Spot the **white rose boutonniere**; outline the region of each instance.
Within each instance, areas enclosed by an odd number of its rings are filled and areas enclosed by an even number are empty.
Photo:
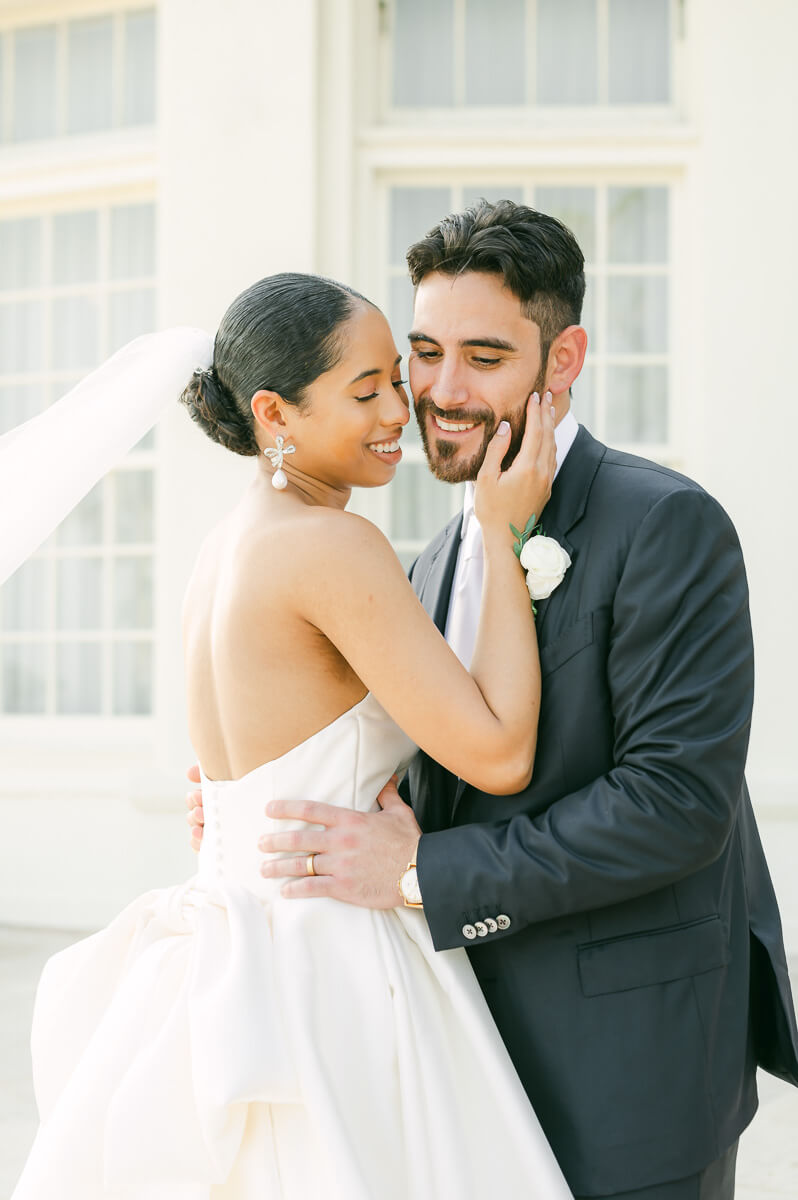
[[[526,581],[534,612],[536,615],[535,601],[547,598],[561,583],[567,570],[571,564],[571,558],[567,552],[555,539],[545,536],[540,525],[536,525],[536,516],[532,515],[523,531],[518,531],[513,525],[509,526],[516,540],[514,546],[515,552],[527,574]]]

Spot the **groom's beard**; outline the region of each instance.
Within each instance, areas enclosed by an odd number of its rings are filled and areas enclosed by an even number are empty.
[[[440,480],[451,483],[457,483],[475,480],[483,462],[488,445],[501,419],[507,420],[511,427],[510,446],[502,462],[502,470],[508,469],[520,450],[525,427],[526,400],[516,410],[510,410],[498,417],[490,408],[471,411],[460,409],[439,410],[426,394],[415,400],[414,409],[425,454],[432,473]],[[483,428],[482,442],[478,450],[466,457],[458,457],[458,445],[453,439],[429,437],[434,428],[428,420],[428,414],[439,417],[444,421],[481,424]],[[539,380],[535,388],[540,392],[543,385]]]

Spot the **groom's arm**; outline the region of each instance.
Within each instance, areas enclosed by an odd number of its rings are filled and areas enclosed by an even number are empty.
[[[469,825],[422,836],[418,849],[418,873],[426,914],[437,949],[470,944],[461,930],[487,911],[511,916],[507,936],[532,923],[623,901],[664,886],[697,871],[720,855],[733,827],[741,790],[750,724],[753,686],[753,656],[745,572],[737,536],[726,514],[707,493],[686,489],[668,494],[649,511],[632,544],[615,597],[607,676],[615,725],[614,769],[575,792],[561,797],[539,816],[519,815],[509,820]]]

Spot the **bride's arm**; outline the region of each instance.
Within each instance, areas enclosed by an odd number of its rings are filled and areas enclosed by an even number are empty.
[[[502,474],[500,464],[507,448],[507,435],[493,437],[477,485],[477,510],[483,533],[485,568],[480,626],[472,673],[466,671],[421,606],[386,538],[369,522],[354,515],[323,510],[315,514],[302,554],[309,555],[314,565],[293,597],[303,615],[327,636],[390,715],[418,745],[443,766],[484,791],[497,794],[519,791],[529,782],[534,762],[540,682],[534,622],[523,572],[514,553],[510,522],[521,528],[533,512],[539,514],[549,494],[554,470],[553,414],[530,401],[524,443],[512,467]]]

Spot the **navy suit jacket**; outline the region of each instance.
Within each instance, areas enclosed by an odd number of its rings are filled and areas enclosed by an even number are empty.
[[[536,763],[531,784],[518,795],[493,797],[457,780],[422,753],[409,770],[410,797],[423,829],[417,864],[426,915],[437,949],[465,946],[508,1050],[572,1190],[579,1195],[607,1195],[682,1177],[701,1170],[735,1140],[756,1109],[755,1064],[798,1084],[798,1040],[778,911],[744,779],[753,692],[753,657],[745,570],[735,529],[718,503],[694,482],[653,463],[608,449],[581,429],[561,469],[543,516],[543,528],[569,551],[573,563],[559,588],[538,606],[537,622],[543,683]],[[443,631],[459,542],[458,517],[424,550],[410,574],[415,590]]]

